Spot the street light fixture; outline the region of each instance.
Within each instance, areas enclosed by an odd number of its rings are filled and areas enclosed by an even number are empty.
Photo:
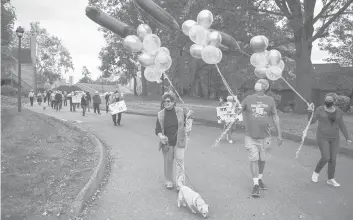
[[[18,112],[21,112],[21,79],[21,57],[20,59],[21,51],[21,38],[22,38],[24,33],[24,29],[20,26],[16,29],[16,34],[19,40],[18,51]]]

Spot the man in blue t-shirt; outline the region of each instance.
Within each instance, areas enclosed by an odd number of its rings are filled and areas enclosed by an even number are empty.
[[[278,134],[278,145],[282,145],[282,137],[275,102],[273,98],[264,94],[269,89],[269,82],[265,79],[259,79],[255,85],[255,94],[247,96],[242,103],[242,108],[239,112],[243,113],[245,125],[245,147],[248,152],[248,156],[250,161],[250,165],[254,183],[254,187],[252,193],[253,197],[260,197],[260,189],[265,190],[266,187],[262,180],[265,163],[265,157],[269,154],[270,150],[271,139],[270,124],[275,124]]]

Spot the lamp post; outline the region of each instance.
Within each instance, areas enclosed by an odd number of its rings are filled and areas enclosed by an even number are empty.
[[[19,40],[18,51],[18,112],[21,112],[21,79],[21,57],[20,59],[21,51],[21,39],[23,35],[24,31],[24,30],[20,25],[16,30],[16,34]]]

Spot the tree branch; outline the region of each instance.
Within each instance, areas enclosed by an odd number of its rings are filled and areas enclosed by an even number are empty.
[[[277,47],[285,45],[292,43],[296,42],[295,41],[295,39],[291,38],[284,38],[284,39],[274,42],[276,41],[274,41],[270,43],[274,46],[271,47]]]
[[[319,18],[326,18],[334,16],[336,14],[326,14],[328,15],[324,15]],[[352,14],[353,16],[353,11],[347,11],[349,12],[344,12],[340,15],[351,15]]]
[[[349,5],[353,3],[353,0],[349,0],[335,15],[331,17],[329,21],[322,26],[313,37],[309,39],[309,42],[313,42],[320,37],[329,26],[331,24],[347,9]]]
[[[326,4],[315,18],[313,19],[312,24],[315,24],[327,10],[332,3],[336,1],[337,0],[332,0]]]
[[[275,2],[278,8],[280,8],[280,9],[285,15],[288,19],[292,16],[285,2],[285,0],[275,0]]]
[[[286,15],[284,13],[276,11],[272,11],[264,9],[260,9],[252,7],[248,9],[259,12],[264,12],[272,15],[283,16],[285,17]]]

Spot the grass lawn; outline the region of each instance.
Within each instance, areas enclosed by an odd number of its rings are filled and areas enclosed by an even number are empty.
[[[89,179],[99,160],[99,153],[86,135],[72,129],[68,128],[46,116],[24,109],[19,114],[13,104],[16,103],[13,99],[2,96],[1,119],[1,140],[2,144],[1,151],[1,219],[39,219],[32,216],[39,216],[44,217],[65,215],[68,211],[69,206],[73,200]]]

